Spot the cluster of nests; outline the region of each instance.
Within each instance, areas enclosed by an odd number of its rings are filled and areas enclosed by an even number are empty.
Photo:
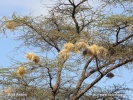
[[[59,60],[63,60],[64,61],[68,59],[70,55],[70,52],[79,53],[82,51],[83,56],[98,56],[105,57],[107,54],[108,50],[102,46],[97,46],[99,45],[94,44],[90,46],[89,47],[88,42],[82,39],[81,40],[74,44],[69,42],[70,43],[65,43],[64,45],[64,49],[59,52],[58,56]]]
[[[40,58],[33,53],[27,53],[26,56],[26,58],[35,63],[36,64],[38,64],[40,62]],[[26,75],[26,70],[24,66],[20,66],[19,68],[18,66],[16,73],[18,74],[16,75],[23,76],[25,73]]]

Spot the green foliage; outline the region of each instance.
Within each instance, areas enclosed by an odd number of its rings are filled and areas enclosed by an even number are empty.
[[[128,26],[132,24],[133,24],[133,17],[131,16],[128,17],[124,15],[112,15],[108,17],[107,17],[101,22],[97,25],[100,26],[107,28],[114,28],[119,27]]]

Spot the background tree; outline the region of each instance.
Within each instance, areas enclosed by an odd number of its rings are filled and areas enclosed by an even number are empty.
[[[21,46],[25,46],[31,49],[31,50],[37,48],[42,52],[42,56],[32,53],[27,53],[25,57],[30,60],[26,62],[18,62],[10,67],[1,70],[1,84],[4,86],[11,87],[10,91],[3,91],[4,94],[15,92],[16,93],[26,93],[28,96],[18,97],[20,96],[11,99],[22,100],[32,99],[39,100],[78,100],[76,99],[83,100],[102,99],[106,100],[119,99],[128,99],[128,97],[116,96],[105,98],[104,96],[94,95],[97,93],[123,93],[122,90],[132,90],[127,88],[116,86],[114,86],[114,90],[103,91],[98,92],[100,88],[96,84],[104,77],[110,78],[114,77],[114,74],[110,72],[121,67],[127,68],[132,67],[133,57],[133,18],[131,12],[132,12],[131,8],[132,0],[124,1],[120,0],[116,2],[112,0],[101,1],[95,8],[91,5],[90,1],[84,0],[78,0],[80,1],[72,0],[59,0],[51,9],[48,16],[39,16],[35,17],[29,16],[20,16],[14,13],[11,17],[3,17],[0,24],[2,33],[6,33],[7,28],[14,32],[21,32],[20,34],[16,34],[17,40],[21,41],[22,39],[23,43]],[[113,13],[113,9],[109,10],[112,6],[121,7],[122,13],[118,14]],[[107,13],[106,11],[111,11]]]

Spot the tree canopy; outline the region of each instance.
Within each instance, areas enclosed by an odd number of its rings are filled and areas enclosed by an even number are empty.
[[[98,4],[94,5],[91,0],[58,0],[51,8],[47,16],[42,15],[34,17],[29,15],[25,16],[19,15],[15,13],[10,17],[5,17],[1,18],[0,25],[0,32],[8,36],[7,31],[9,30],[15,33],[17,41],[24,41],[19,48],[23,47],[30,48],[32,52],[27,52],[25,55],[27,62],[18,62],[8,67],[1,69],[0,74],[2,77],[0,80],[1,85],[9,87],[1,93],[8,96],[8,93],[21,93],[28,94],[25,96],[13,96],[11,100],[116,100],[130,100],[128,96],[119,96],[114,94],[125,94],[128,90],[132,91],[132,89],[125,86],[121,84],[119,85],[114,85],[112,89],[108,88],[103,89],[96,84],[105,77],[110,79],[116,76],[111,71],[121,68],[127,68],[133,69],[133,15],[132,17],[133,12],[132,8],[133,2],[132,0],[99,0]],[[40,56],[32,51],[32,50],[37,48],[42,55]],[[121,10],[119,13],[119,9]],[[117,13],[114,11],[118,11]]]

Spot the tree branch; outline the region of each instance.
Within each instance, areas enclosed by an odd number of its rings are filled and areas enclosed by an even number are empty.
[[[73,5],[74,5],[74,1],[69,0],[70,4]]]
[[[76,5],[77,6],[78,6],[85,2],[86,1],[88,0],[83,0]]]
[[[48,72],[48,73],[50,80],[49,84],[51,89],[53,90],[52,81],[52,76],[51,76],[49,68],[47,68]]]
[[[94,73],[99,70],[100,70],[105,67],[114,62],[116,60],[113,60],[109,61],[101,66],[99,66],[98,70],[97,68],[93,69],[87,74],[86,75],[85,77],[87,78]]]
[[[80,28],[78,24],[78,22],[75,15],[76,15],[76,6],[74,4],[73,7],[72,18],[75,24],[77,33],[79,34],[79,30]]]
[[[26,23],[24,23],[24,24],[32,29],[42,37],[45,42],[46,42],[53,47],[55,47],[55,48],[59,53],[60,49],[59,48],[51,43],[45,39],[43,35],[39,33],[37,29],[36,29],[32,26]]]
[[[116,35],[116,45],[118,42],[118,36],[120,32],[120,27],[118,27]]]
[[[85,92],[86,92],[92,87],[99,81],[103,78],[101,77],[103,77],[109,72],[115,69],[128,63],[132,61],[133,61],[133,59],[128,59],[110,68],[103,72],[103,76],[101,75],[90,84],[82,91],[77,95],[75,100],[76,100],[82,96],[82,94],[83,96]]]
[[[81,26],[80,33],[84,28],[85,27],[91,23],[95,21],[93,20],[92,20],[87,23],[85,25],[83,21],[83,25]]]
[[[97,70],[101,75],[102,77],[103,73],[100,71],[99,66],[99,64],[98,59],[95,55],[96,64]]]
[[[93,57],[89,59],[85,65],[83,70],[82,73],[82,74],[78,82],[75,90],[74,91],[73,96],[77,95],[78,92],[85,78],[85,76],[86,70],[91,61],[95,58]]]
[[[116,46],[125,41],[131,38],[132,36],[133,38],[133,34],[131,34],[129,35],[123,39],[118,42],[112,45],[115,46]]]
[[[60,84],[61,78],[61,73],[63,66],[64,63],[59,63],[58,70],[57,74],[56,83],[53,87],[53,92],[56,93]]]

